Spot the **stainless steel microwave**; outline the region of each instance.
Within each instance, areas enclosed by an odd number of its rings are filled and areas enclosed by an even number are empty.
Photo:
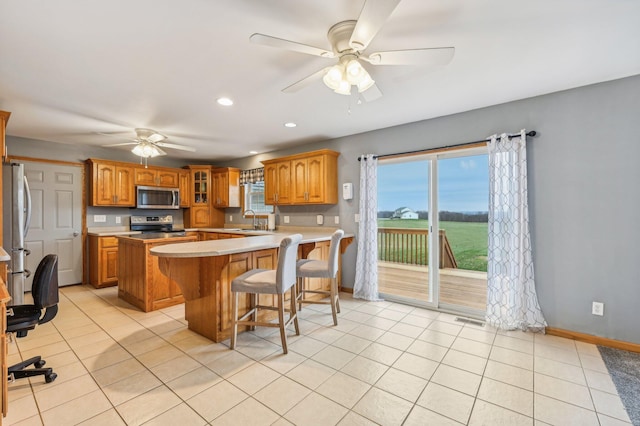
[[[180,209],[180,196],[178,188],[155,187],[149,186],[136,186],[136,207],[140,209]]]

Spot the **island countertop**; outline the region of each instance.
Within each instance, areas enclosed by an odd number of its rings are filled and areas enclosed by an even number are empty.
[[[268,235],[250,236],[243,238],[204,241],[184,243],[169,244],[157,247],[151,249],[150,254],[160,257],[183,258],[192,258],[218,256],[275,248],[279,247],[281,240],[286,237],[297,232],[275,232]],[[305,244],[331,240],[332,233],[322,232],[302,232],[302,239],[301,244]],[[354,236],[351,234],[345,234],[345,238],[350,239]]]

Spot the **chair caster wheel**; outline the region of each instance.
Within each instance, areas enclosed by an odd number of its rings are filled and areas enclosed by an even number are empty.
[[[40,360],[42,361],[39,361],[33,364],[37,368],[42,368],[46,363],[46,361],[44,360]]]
[[[50,383],[54,381],[57,377],[57,374],[55,373],[51,373],[50,375],[46,375],[45,377],[45,381],[46,383]]]

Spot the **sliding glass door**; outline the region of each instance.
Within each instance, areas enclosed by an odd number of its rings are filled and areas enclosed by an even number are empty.
[[[433,270],[438,272],[439,300],[438,305],[441,309],[463,313],[469,316],[483,316],[486,309],[488,232],[488,158],[485,152],[460,152],[438,156],[438,229],[439,267]]]
[[[486,303],[487,210],[488,202],[488,165],[485,148],[380,161],[378,173],[378,205],[379,289],[384,298],[476,316],[483,316]]]
[[[378,257],[379,291],[384,297],[416,304],[434,306],[437,296],[428,278],[429,252],[429,208],[432,159],[423,157],[413,157],[411,159],[379,161],[378,172]]]

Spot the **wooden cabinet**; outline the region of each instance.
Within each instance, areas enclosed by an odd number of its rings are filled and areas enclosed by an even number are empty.
[[[5,130],[11,113],[6,111],[0,111],[0,154],[2,157],[2,163],[6,158],[5,132]],[[3,201],[1,196],[0,198],[0,242],[4,241],[3,238],[3,227],[2,223]],[[0,173],[0,188],[4,188],[2,179],[3,179],[2,173]]]
[[[272,160],[264,161],[265,169],[265,204],[293,205],[316,204],[336,204],[338,200],[337,159],[339,153],[328,150],[315,151]]]
[[[180,191],[180,207],[186,208],[190,207],[191,203],[191,194],[190,175],[189,171],[185,170],[181,170],[178,175],[178,187]]]
[[[90,194],[89,200],[91,206],[118,206],[135,207],[134,167],[130,166],[126,166],[113,162],[107,162],[100,160],[89,159],[88,162],[90,169],[90,186],[89,184]]]
[[[336,203],[337,199],[329,198],[325,186],[331,182],[327,182],[328,169],[325,166],[326,155],[317,155],[306,158],[300,158],[292,161],[292,204],[311,204]],[[333,182],[337,186],[337,177]]]
[[[184,299],[181,289],[176,282],[160,272],[158,265],[159,258],[150,254],[150,250],[154,247],[167,244],[196,241],[197,237],[191,236],[149,240],[145,240],[123,237],[118,238],[118,267],[119,271],[118,290],[118,296],[122,299],[147,312],[183,303]]]
[[[234,278],[243,273],[249,270],[258,268],[267,269],[275,269],[277,266],[277,249],[268,249],[251,252],[239,253],[229,256],[229,261],[225,268],[221,271],[219,308],[220,315],[217,324],[215,341],[220,341],[230,337],[232,325],[232,299],[235,295],[231,290],[231,283]],[[250,295],[246,294],[242,294],[239,300],[238,308],[240,317],[249,310],[250,302]],[[274,295],[260,295],[259,303],[268,306],[274,306],[275,300]],[[264,320],[272,312],[264,311],[259,314],[259,320]],[[238,331],[243,331],[247,327],[240,327]]]
[[[210,203],[211,189],[211,166],[188,166],[190,173],[190,186],[189,195],[191,203],[188,212],[185,212],[184,218],[185,226],[189,228],[207,227],[211,225],[211,207]]]
[[[108,206],[135,207],[136,203],[135,196],[135,189],[136,185],[145,186],[154,186],[172,188],[184,188],[181,192],[181,200],[180,207],[190,207],[190,175],[188,171],[177,169],[154,167],[144,168],[132,163],[93,159],[87,159],[89,170],[88,175],[90,179],[89,190],[89,206]]]
[[[90,284],[96,288],[100,288],[104,287],[117,285],[118,281],[118,239],[114,236],[101,236],[89,235],[89,274]]]
[[[240,170],[236,168],[214,168],[212,171],[212,205],[215,207],[225,208],[230,207],[240,207],[240,183],[239,185]]]
[[[284,205],[291,204],[291,161],[286,160],[272,163],[268,163],[264,162],[265,168],[265,204],[270,205],[282,204]]]
[[[202,241],[215,240],[224,239],[239,238],[243,238],[247,235],[243,235],[228,233],[221,233],[201,231],[199,234],[199,240]]]
[[[175,188],[179,187],[179,171],[155,168],[143,168],[137,167],[134,172],[134,185],[153,186]]]

